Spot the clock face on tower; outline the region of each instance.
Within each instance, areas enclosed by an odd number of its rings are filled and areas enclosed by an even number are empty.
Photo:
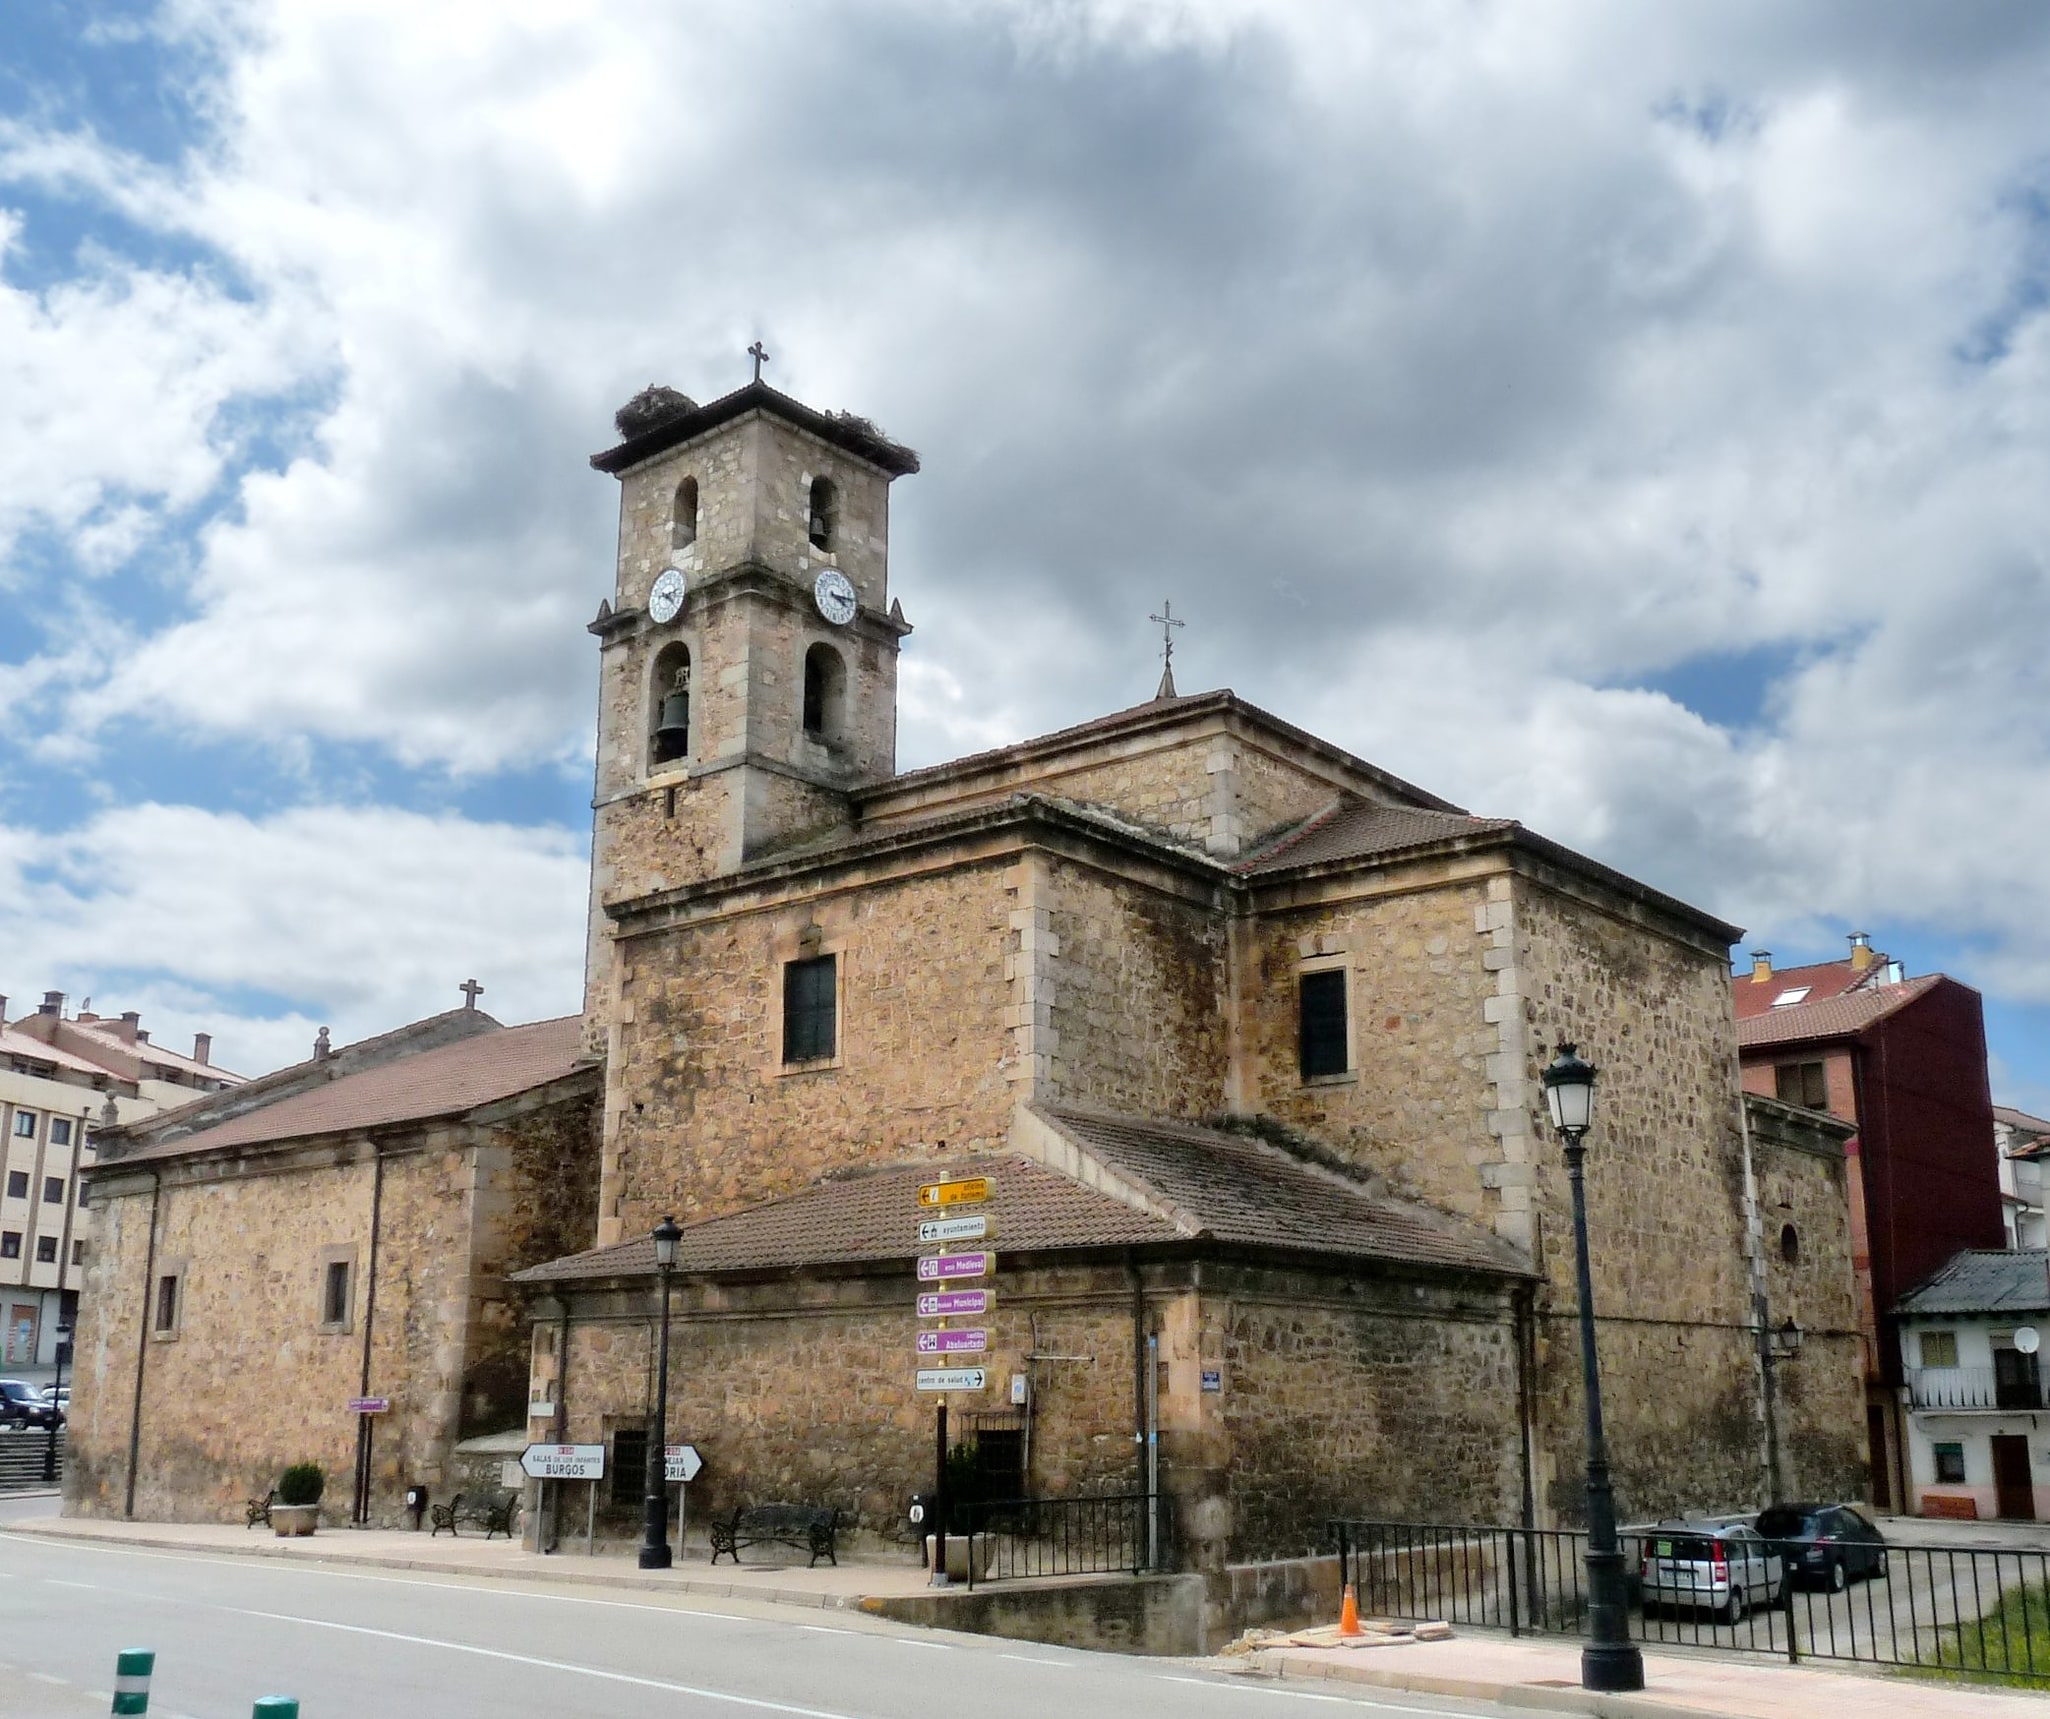
[[[672,567],[659,574],[651,587],[648,603],[648,612],[651,619],[658,624],[668,624],[682,609],[686,592],[686,578],[680,570]]]
[[[854,618],[858,610],[858,599],[851,582],[838,570],[829,568],[819,573],[814,584],[815,603],[822,616],[834,626],[843,626]]]

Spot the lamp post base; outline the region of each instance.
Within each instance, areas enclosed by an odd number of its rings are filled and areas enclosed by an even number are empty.
[[[638,1567],[644,1570],[672,1568],[672,1557],[670,1548],[665,1544],[658,1547],[643,1546],[638,1553]]]
[[[1592,1643],[1584,1647],[1582,1657],[1582,1688],[1591,1691],[1616,1693],[1641,1691],[1644,1687],[1644,1673],[1641,1652],[1634,1643]]]

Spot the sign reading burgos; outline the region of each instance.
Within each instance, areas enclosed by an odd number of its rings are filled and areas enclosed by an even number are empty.
[[[603,1478],[605,1466],[605,1447],[602,1443],[585,1445],[529,1444],[523,1452],[520,1465],[528,1476],[545,1479],[596,1481]]]

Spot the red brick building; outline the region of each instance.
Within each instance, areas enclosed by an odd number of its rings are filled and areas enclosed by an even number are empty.
[[[1830,1113],[1858,1129],[1846,1148],[1858,1170],[1849,1180],[1853,1244],[1865,1348],[1872,1499],[1882,1509],[1897,1508],[1905,1497],[1901,1357],[1890,1308],[1961,1250],[2003,1247],[2002,1202],[1980,994],[1940,973],[1910,978],[1859,933],[1846,960],[1775,971],[1768,952],[1754,952],[1752,969],[1733,984],[1745,1090]]]

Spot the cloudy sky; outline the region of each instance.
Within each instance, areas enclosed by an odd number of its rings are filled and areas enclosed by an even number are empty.
[[[1840,955],[1848,930],[1986,990],[1997,1098],[2050,1110],[2050,14],[2035,4],[1384,4],[1121,0],[735,0],[735,4],[291,0],[122,6],[15,0],[0,11],[0,989],[141,1010],[167,1041],[211,1027],[220,1061],[253,1071],[450,1004],[472,972],[505,1020],[577,1006],[596,648],[582,627],[609,586],[615,485],[587,469],[617,404],[650,380],[708,399],[743,381],[758,336],[780,387],[873,417],[926,460],[895,492],[893,581],[909,615],[901,764],[916,765],[1137,702],[1158,675],[1149,611],[1174,598],[1183,690],[1225,685],[1481,812],[1514,816],[1744,925],[1782,961]]]

